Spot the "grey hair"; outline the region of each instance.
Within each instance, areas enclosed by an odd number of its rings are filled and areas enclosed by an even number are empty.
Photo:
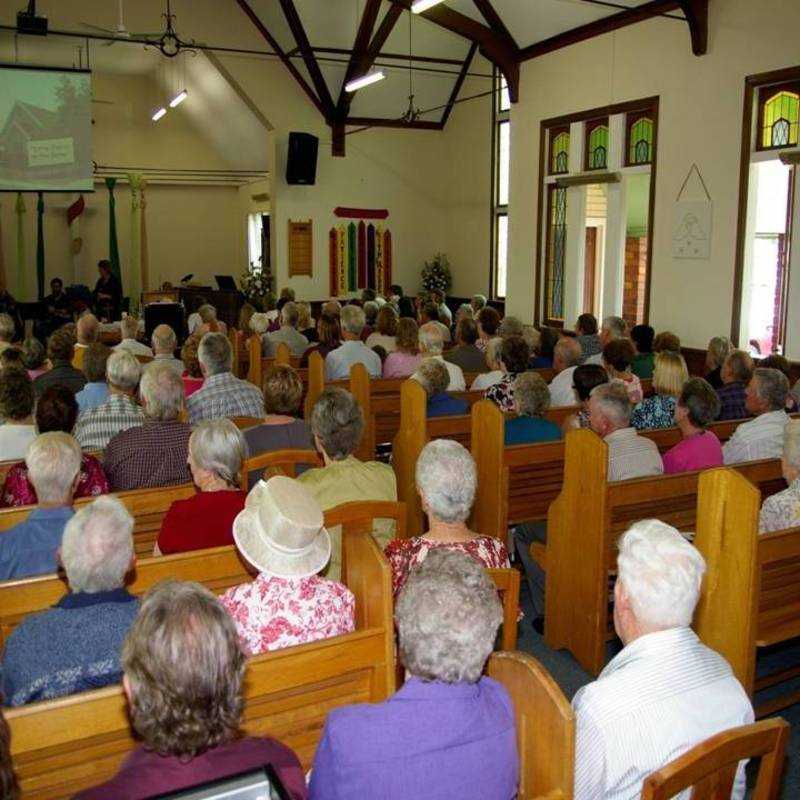
[[[675,528],[657,519],[647,519],[635,523],[621,536],[617,561],[618,578],[629,596],[635,617],[652,631],[689,626],[700,595],[702,580],[706,567],[704,557]]]
[[[265,312],[258,312],[253,314],[249,323],[250,331],[257,334],[263,334],[267,332],[270,322],[269,318]]]
[[[723,336],[717,336],[710,339],[707,350],[709,358],[709,365],[713,364],[713,368],[721,367],[728,355],[732,352],[733,348],[732,344],[728,338]]]
[[[541,334],[533,325],[525,325],[521,335],[528,345],[530,354],[535,352],[538,348],[541,342]]]
[[[373,326],[376,317],[379,310],[379,306],[377,302],[373,300],[369,301],[366,301],[363,305],[366,323]]]
[[[82,457],[81,449],[77,442],[70,434],[54,431],[38,435],[28,448],[25,459],[30,481],[33,485],[39,502],[60,502],[69,494],[80,468]]]
[[[563,337],[559,339],[554,348],[554,353],[566,367],[574,366],[578,364],[582,355],[582,349],[580,343],[574,337]]]
[[[366,318],[363,309],[354,305],[348,305],[341,309],[340,320],[342,330],[354,335],[360,335],[366,324]]]
[[[753,373],[753,377],[756,381],[757,393],[759,398],[768,404],[770,410],[779,410],[785,408],[787,396],[789,392],[789,385],[787,377],[777,369],[771,368],[756,368]]]
[[[485,307],[487,303],[487,297],[481,294],[474,294],[471,299],[471,303],[476,312]]]
[[[118,388],[127,391],[135,390],[140,380],[142,372],[142,367],[137,358],[127,350],[115,350],[108,358],[106,369],[107,382]]]
[[[783,454],[786,463],[795,469],[800,469],[800,420],[790,420],[785,428]]]
[[[494,337],[488,341],[486,349],[486,361],[488,366],[499,369],[499,365],[501,360],[503,341],[502,337]]]
[[[628,331],[628,327],[627,323],[623,318],[616,316],[608,316],[602,320],[602,327],[609,331],[613,339],[621,339],[626,338]]]
[[[242,463],[247,456],[247,447],[243,434],[230,419],[219,419],[200,422],[194,429],[189,439],[188,448],[193,461],[201,468],[213,472],[231,486],[238,485]]]
[[[550,406],[551,400],[549,387],[538,372],[529,371],[518,375],[514,382],[513,389],[514,406],[519,415],[534,417],[541,417]]]
[[[618,382],[609,382],[595,387],[592,391],[590,396],[596,399],[604,414],[617,425],[624,427],[629,426],[631,411],[631,403],[625,386]]]
[[[474,501],[477,482],[477,475],[475,462],[470,452],[459,443],[453,440],[438,439],[428,443],[422,450],[416,464],[415,477],[417,490],[424,496],[432,514],[438,519],[447,522],[464,522],[468,517]]]
[[[292,327],[296,327],[299,319],[299,310],[296,303],[290,301],[285,303],[281,311],[281,323]]]
[[[209,376],[232,371],[232,353],[230,343],[225,335],[217,332],[210,332],[203,335],[198,350],[198,360],[205,368]]]
[[[425,359],[420,364],[415,375],[415,379],[421,384],[426,393],[429,398],[447,391],[450,381],[450,376],[445,364],[436,359]]]
[[[94,593],[117,589],[123,586],[133,557],[133,517],[119,500],[112,496],[102,496],[81,509],[70,519],[65,528],[61,546],[61,558],[71,591]]]
[[[439,681],[450,684],[465,682],[474,683],[480,679],[485,663],[492,651],[499,626],[502,621],[502,609],[494,583],[480,564],[466,553],[444,548],[430,550],[424,561],[412,570],[395,604],[395,620],[398,627],[400,660],[411,674],[425,681]]]
[[[442,332],[438,325],[434,322],[427,322],[419,328],[419,345],[421,351],[430,355],[438,355],[442,353],[444,341]]]
[[[140,390],[145,415],[152,420],[165,421],[177,419],[183,407],[184,395],[184,388],[182,379],[171,365],[163,362],[153,361],[145,369],[142,376]]]
[[[458,307],[456,316],[459,317],[465,316],[470,319],[474,319],[475,312],[472,306],[468,303],[463,303]]]
[[[524,326],[521,320],[514,316],[505,316],[498,327],[497,334],[503,338],[510,336],[522,336],[524,331]]]
[[[342,460],[350,455],[358,446],[364,430],[364,417],[362,409],[351,393],[338,387],[330,387],[322,392],[312,411],[311,420],[312,431],[319,440],[327,455],[334,460]]]
[[[134,317],[128,316],[121,319],[120,326],[123,338],[131,338],[135,339],[137,337],[139,325],[139,321]]]
[[[204,304],[199,308],[197,312],[204,324],[209,324],[217,319],[217,312],[215,307],[210,304]]]
[[[4,313],[0,313],[0,341],[11,342],[13,339],[15,332],[15,324],[13,318],[9,315]]]
[[[175,332],[169,325],[164,324],[156,327],[153,332],[151,339],[153,347],[157,352],[167,352],[173,355],[177,345],[177,338]]]

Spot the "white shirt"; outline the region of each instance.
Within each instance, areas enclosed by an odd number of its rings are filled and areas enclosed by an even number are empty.
[[[750,701],[726,660],[702,643],[690,628],[675,628],[642,636],[630,643],[607,665],[597,680],[579,690],[571,702],[576,716],[575,800],[638,800],[644,779],[702,741],[724,730],[753,722],[754,716]],[[739,765],[732,798],[738,800],[744,796],[744,765]],[[686,800],[689,795],[687,790],[675,798]]]
[[[584,364],[587,365],[591,364],[594,365],[605,366],[603,361],[602,352],[592,355],[585,359]]]
[[[452,338],[450,328],[445,324],[440,321],[433,321],[432,324],[437,325],[442,335],[443,339],[445,343],[451,342]]]
[[[349,340],[325,356],[325,381],[350,380],[350,368],[357,363],[364,364],[371,378],[380,378],[382,374],[382,364],[379,356],[362,342]]]
[[[188,331],[190,335],[194,333],[195,329],[202,324],[202,320],[200,316],[197,312],[195,312],[189,315],[187,322]]]
[[[609,460],[607,478],[609,482],[663,474],[663,463],[657,445],[650,439],[639,435],[632,426],[609,433],[604,439],[608,446],[608,456]]]
[[[21,460],[25,458],[29,446],[36,437],[36,430],[33,424],[20,425],[7,423],[0,425],[0,461]]]
[[[125,338],[117,345],[112,349],[117,350],[126,350],[134,355],[137,355],[153,357],[153,352],[151,348],[131,338]]]
[[[374,332],[366,339],[366,346],[370,348],[377,346],[383,347],[387,353],[395,352],[397,348],[395,336],[391,336]]]
[[[450,380],[447,391],[451,392],[466,391],[466,383],[462,369],[458,365],[445,361],[441,355],[429,356],[428,357],[439,361],[445,365],[449,374]],[[419,374],[416,372],[410,377],[419,382]]]
[[[573,374],[577,366],[573,366],[567,368],[560,372],[554,377],[549,385],[550,393],[551,406],[555,407],[576,405],[578,402],[577,396],[573,387]]]
[[[474,380],[470,388],[471,391],[484,391],[499,382],[503,379],[503,372],[500,370],[496,370],[479,374]]]
[[[752,420],[739,425],[731,437],[723,446],[723,460],[726,465],[755,460],[773,458],[778,458],[782,457],[785,431],[789,418],[785,411],[779,410],[764,413]]]

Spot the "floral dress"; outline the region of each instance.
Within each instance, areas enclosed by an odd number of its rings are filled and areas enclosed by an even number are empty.
[[[233,619],[245,652],[252,655],[353,632],[355,625],[355,597],[347,587],[336,581],[328,580],[317,575],[303,578],[284,578],[262,573],[253,582],[234,587],[219,598]]]
[[[9,468],[0,496],[0,507],[5,507],[33,505],[38,502],[35,490],[28,477],[28,469],[23,461]],[[79,476],[79,481],[74,496],[75,498],[94,497],[110,492],[109,484],[99,461],[96,457],[83,453]]]
[[[421,537],[414,537],[410,539],[397,539],[390,542],[384,551],[392,570],[392,585],[394,597],[398,594],[405,584],[410,570],[423,561],[431,549],[446,548],[464,552],[486,567],[498,569],[510,567],[509,555],[505,546],[500,540],[489,536],[478,536],[465,542],[437,542]]]
[[[674,415],[676,406],[676,398],[672,396],[659,394],[644,400],[633,410],[629,423],[636,429],[646,429],[667,428],[675,425]]]
[[[497,404],[502,411],[507,412],[514,410],[514,383],[518,373],[506,373],[500,381],[491,386],[485,391],[484,396]]]
[[[640,380],[638,376],[632,374],[623,378],[613,378],[609,383],[618,383],[623,385],[627,391],[630,402],[635,406],[643,402],[643,393]]]

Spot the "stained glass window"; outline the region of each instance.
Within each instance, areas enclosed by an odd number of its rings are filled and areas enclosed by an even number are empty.
[[[604,169],[607,167],[607,161],[609,134],[607,120],[596,120],[586,123],[586,158],[585,169],[589,170]]]
[[[637,112],[628,116],[628,144],[627,161],[628,165],[648,164],[653,161],[654,122],[647,112]]]
[[[548,211],[547,253],[546,276],[546,316],[548,320],[563,319],[564,313],[564,279],[566,235],[566,211],[567,189],[554,186],[550,186],[548,196],[549,205]]]
[[[569,127],[563,128],[555,128],[550,130],[550,174],[560,174],[567,173],[569,168],[569,150],[570,140]]]
[[[771,87],[762,91],[765,98],[760,108],[760,126],[759,149],[767,149],[798,145],[798,129],[800,125],[800,84],[777,87]]]

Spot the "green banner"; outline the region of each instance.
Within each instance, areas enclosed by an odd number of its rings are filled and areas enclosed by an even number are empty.
[[[17,217],[16,288],[16,301],[23,301],[27,299],[26,294],[25,277],[27,268],[26,261],[25,246],[24,223],[24,216],[26,212],[24,197],[22,193],[18,191],[15,207],[15,212]]]
[[[38,300],[43,301],[45,294],[44,290],[45,282],[45,257],[44,240],[43,221],[45,205],[44,204],[43,193],[39,191],[37,206],[37,241],[36,262],[37,278]]]
[[[108,257],[111,263],[112,272],[118,279],[122,285],[116,223],[114,189],[116,182],[116,178],[106,178],[105,182],[109,192],[109,250]]]
[[[355,223],[351,222],[348,227],[348,255],[347,291],[351,292],[357,290],[357,247],[356,228]]]

